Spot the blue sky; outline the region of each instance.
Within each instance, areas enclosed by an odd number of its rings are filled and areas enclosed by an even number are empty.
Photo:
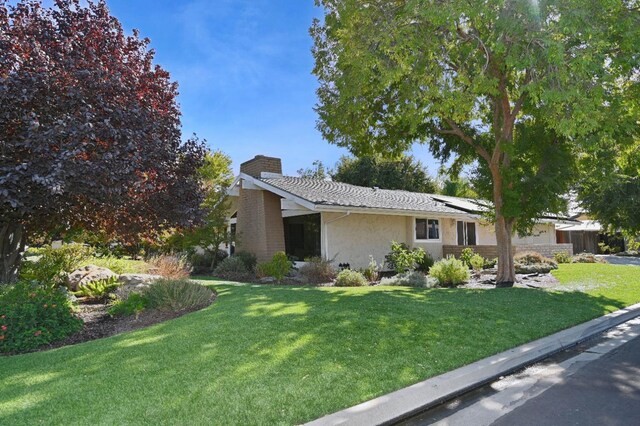
[[[326,143],[315,128],[316,115],[313,110],[317,80],[311,73],[314,61],[310,52],[312,42],[308,30],[313,18],[321,16],[321,10],[315,7],[313,0],[106,0],[112,12],[127,30],[138,28],[143,36],[149,37],[156,52],[156,62],[169,71],[180,86],[183,133],[186,138],[194,133],[207,141],[211,149],[219,149],[231,156],[236,173],[240,163],[258,154],[282,157],[284,174],[294,175],[298,169],[311,166],[313,160],[322,160],[325,165],[332,166],[348,151]],[[433,175],[437,166],[425,147],[415,147],[413,154],[428,166]]]

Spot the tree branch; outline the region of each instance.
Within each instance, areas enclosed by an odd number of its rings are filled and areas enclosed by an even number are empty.
[[[441,134],[448,134],[457,136],[470,146],[483,158],[488,162],[490,162],[491,158],[489,154],[484,147],[478,144],[468,135],[451,119],[446,118],[444,119],[451,129],[437,129],[436,131]]]

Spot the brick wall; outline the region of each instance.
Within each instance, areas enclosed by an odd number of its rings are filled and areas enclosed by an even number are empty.
[[[284,228],[281,210],[281,198],[277,195],[267,191],[245,189],[241,187],[239,192],[236,229],[238,241],[236,245],[237,249],[254,253],[260,262],[269,261],[276,252],[285,250],[284,233]],[[243,163],[240,168],[241,172],[258,178],[261,172],[282,173],[281,159],[263,156],[256,156],[253,160]]]
[[[535,251],[546,257],[553,258],[553,253],[564,251],[571,255],[573,254],[573,248],[572,244],[529,244],[525,245],[515,245],[516,253],[519,253],[527,251]],[[475,252],[486,258],[494,258],[498,257],[497,246],[493,245],[483,245],[479,246],[471,246]],[[445,257],[448,255],[453,255],[458,258],[465,246],[449,245],[445,245],[443,248],[443,253]]]

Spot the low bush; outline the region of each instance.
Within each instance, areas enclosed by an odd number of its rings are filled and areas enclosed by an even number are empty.
[[[216,250],[218,251],[193,252],[188,255],[188,260],[192,267],[195,274],[202,273],[211,273],[219,264],[219,263],[228,257],[227,251],[222,250]]]
[[[467,248],[462,249],[461,253],[459,257],[460,260],[467,265],[467,267],[471,269],[472,267],[471,262],[471,258],[476,254],[473,249],[473,248],[469,247],[465,247]]]
[[[555,262],[559,264],[564,264],[571,263],[572,259],[572,256],[570,255],[565,251],[561,251],[559,252],[554,252],[553,255]]]
[[[135,315],[136,319],[142,311],[146,308],[148,301],[146,297],[138,293],[132,293],[124,300],[118,300],[111,305],[107,311],[110,316],[130,316]]]
[[[276,252],[271,261],[258,264],[256,268],[257,275],[261,278],[266,277],[273,277],[279,282],[283,280],[286,275],[292,270],[293,265],[284,252]]]
[[[427,273],[434,264],[434,260],[430,253],[426,252],[422,248],[418,248],[413,250],[415,262],[415,269],[425,274]]]
[[[83,322],[73,314],[72,307],[63,288],[56,288],[24,282],[20,282],[11,286],[6,286],[0,290],[0,353],[17,353],[32,350],[46,344],[60,340],[81,329]]]
[[[369,256],[370,260],[369,265],[361,271],[367,280],[371,283],[376,282],[380,277],[380,268],[376,260],[371,255]]]
[[[348,269],[344,269],[338,273],[335,282],[335,286],[340,287],[351,287],[366,286],[368,285],[368,281],[363,274],[357,271],[352,270]]]
[[[161,255],[149,258],[148,262],[153,269],[153,273],[160,275],[166,278],[175,279],[183,279],[189,277],[192,268],[186,257],[187,256],[175,255]]]
[[[214,294],[210,289],[188,279],[160,279],[143,292],[143,296],[147,301],[147,307],[161,311],[176,312],[198,309],[208,305],[212,301]]]
[[[306,260],[306,262],[299,270],[300,273],[306,281],[313,284],[317,284],[331,282],[336,276],[336,272],[332,265],[330,260],[327,260],[320,257],[313,257]]]
[[[491,259],[485,258],[483,268],[486,269],[490,269],[496,267],[498,260],[498,258],[495,258]]]
[[[384,278],[380,281],[380,285],[387,286],[403,286],[427,288],[435,287],[437,285],[437,281],[428,277],[421,272],[415,271],[396,275],[392,277]]]
[[[214,271],[214,275],[220,278],[236,281],[252,280],[253,274],[248,269],[245,263],[241,257],[234,255],[222,260]]]
[[[81,286],[74,292],[71,293],[78,297],[86,298],[90,302],[104,302],[109,296],[113,292],[123,284],[114,276],[107,279],[92,281]]]
[[[580,253],[578,254],[573,256],[572,259],[572,263],[605,263],[607,262],[603,259],[598,259],[594,254],[588,253]]]
[[[36,281],[54,287],[64,285],[65,281],[66,275],[72,272],[93,255],[93,249],[82,244],[76,243],[65,244],[59,248],[53,248],[49,246],[31,250],[32,256],[25,261],[21,268],[21,279],[29,281]]]
[[[257,265],[257,259],[255,255],[249,252],[243,251],[237,251],[233,256],[238,258],[244,263],[247,270],[252,273],[254,272]]]
[[[470,258],[469,263],[475,274],[478,276],[480,275],[483,268],[484,268],[485,260],[482,256],[478,254],[475,254]]]
[[[463,262],[452,256],[448,256],[447,258],[440,260],[434,264],[430,270],[429,275],[430,276],[436,279],[441,286],[453,286],[467,282],[470,278],[470,272],[468,266]]]
[[[515,272],[519,274],[542,273],[547,273],[559,267],[554,260],[547,258],[536,252],[529,251],[516,254],[514,257],[515,267]]]

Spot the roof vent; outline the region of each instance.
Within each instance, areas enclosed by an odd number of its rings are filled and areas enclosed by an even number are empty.
[[[378,191],[380,188],[377,186],[375,186],[371,189],[373,189],[373,191]]]

